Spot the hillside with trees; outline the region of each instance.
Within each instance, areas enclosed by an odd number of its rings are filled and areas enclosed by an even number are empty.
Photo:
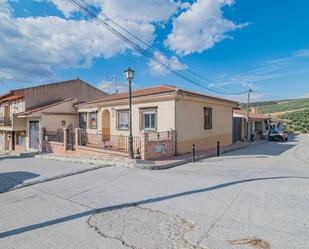
[[[251,103],[249,107],[256,107],[259,113],[267,114],[271,114],[272,116],[280,118],[285,120],[287,126],[287,130],[291,132],[309,133],[309,98],[304,98],[300,99],[280,100],[272,101],[268,101]],[[246,104],[242,104],[243,108],[246,109]]]
[[[309,108],[309,98],[304,98],[302,99],[281,100],[273,101],[258,102],[252,103],[249,105],[252,107],[256,107],[259,113],[268,114],[285,112],[290,111],[292,111]]]

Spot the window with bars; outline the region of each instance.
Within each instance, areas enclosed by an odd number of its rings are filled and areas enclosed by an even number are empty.
[[[204,129],[212,129],[212,114],[213,110],[212,112],[213,109],[208,107],[204,107]]]

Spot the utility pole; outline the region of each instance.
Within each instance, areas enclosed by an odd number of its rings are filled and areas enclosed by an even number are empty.
[[[252,90],[253,89],[249,89],[248,92],[247,107],[247,142],[250,142],[251,138],[250,137],[251,133],[250,135],[251,132],[249,131],[251,131],[250,126],[249,117],[250,109],[249,111],[250,101],[250,97]]]

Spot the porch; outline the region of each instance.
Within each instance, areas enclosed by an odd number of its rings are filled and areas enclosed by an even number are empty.
[[[100,157],[103,155],[110,155],[122,157],[127,157],[129,136],[123,135],[110,135],[107,137],[106,135],[89,133],[86,129],[78,128],[74,130],[70,129],[63,129],[63,131],[58,131],[57,134],[46,131],[44,132],[43,151],[47,153],[51,153],[82,156],[90,156],[95,158]],[[133,137],[133,150],[136,159],[151,160],[167,157],[175,155],[175,137],[176,135],[175,131],[167,131],[163,132],[143,133]]]

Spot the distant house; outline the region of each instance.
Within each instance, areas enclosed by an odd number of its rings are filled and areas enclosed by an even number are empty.
[[[132,124],[135,150],[136,154],[141,148],[144,152],[143,159],[152,159],[174,154],[181,154],[190,152],[192,148],[192,143],[196,145],[197,150],[202,150],[214,148],[219,140],[223,146],[232,144],[232,136],[233,108],[238,108],[239,103],[231,100],[211,96],[178,88],[174,86],[162,85],[133,91]],[[76,105],[79,113],[79,126],[84,130],[83,134],[88,138],[82,143],[88,146],[99,147],[103,149],[127,150],[129,119],[128,92],[107,96]],[[144,143],[140,144],[139,142],[142,137]],[[157,142],[153,146],[152,142]],[[146,140],[143,139],[147,136]]]
[[[245,110],[235,109],[233,111],[233,142],[239,141],[243,141],[247,140],[247,135],[249,130],[249,137],[250,140],[254,140],[258,138],[263,138],[267,133],[270,127],[270,121],[271,117],[267,115],[257,113],[257,112],[256,108],[252,108],[250,112],[248,114]],[[249,129],[248,128],[249,125]]]
[[[78,127],[78,114],[73,105],[77,103],[100,97],[106,96],[107,94],[81,80],[72,80],[13,90],[0,96],[0,144],[1,150],[8,151],[41,150],[42,140],[43,135],[41,130],[44,128],[54,132],[58,131],[69,126]]]

